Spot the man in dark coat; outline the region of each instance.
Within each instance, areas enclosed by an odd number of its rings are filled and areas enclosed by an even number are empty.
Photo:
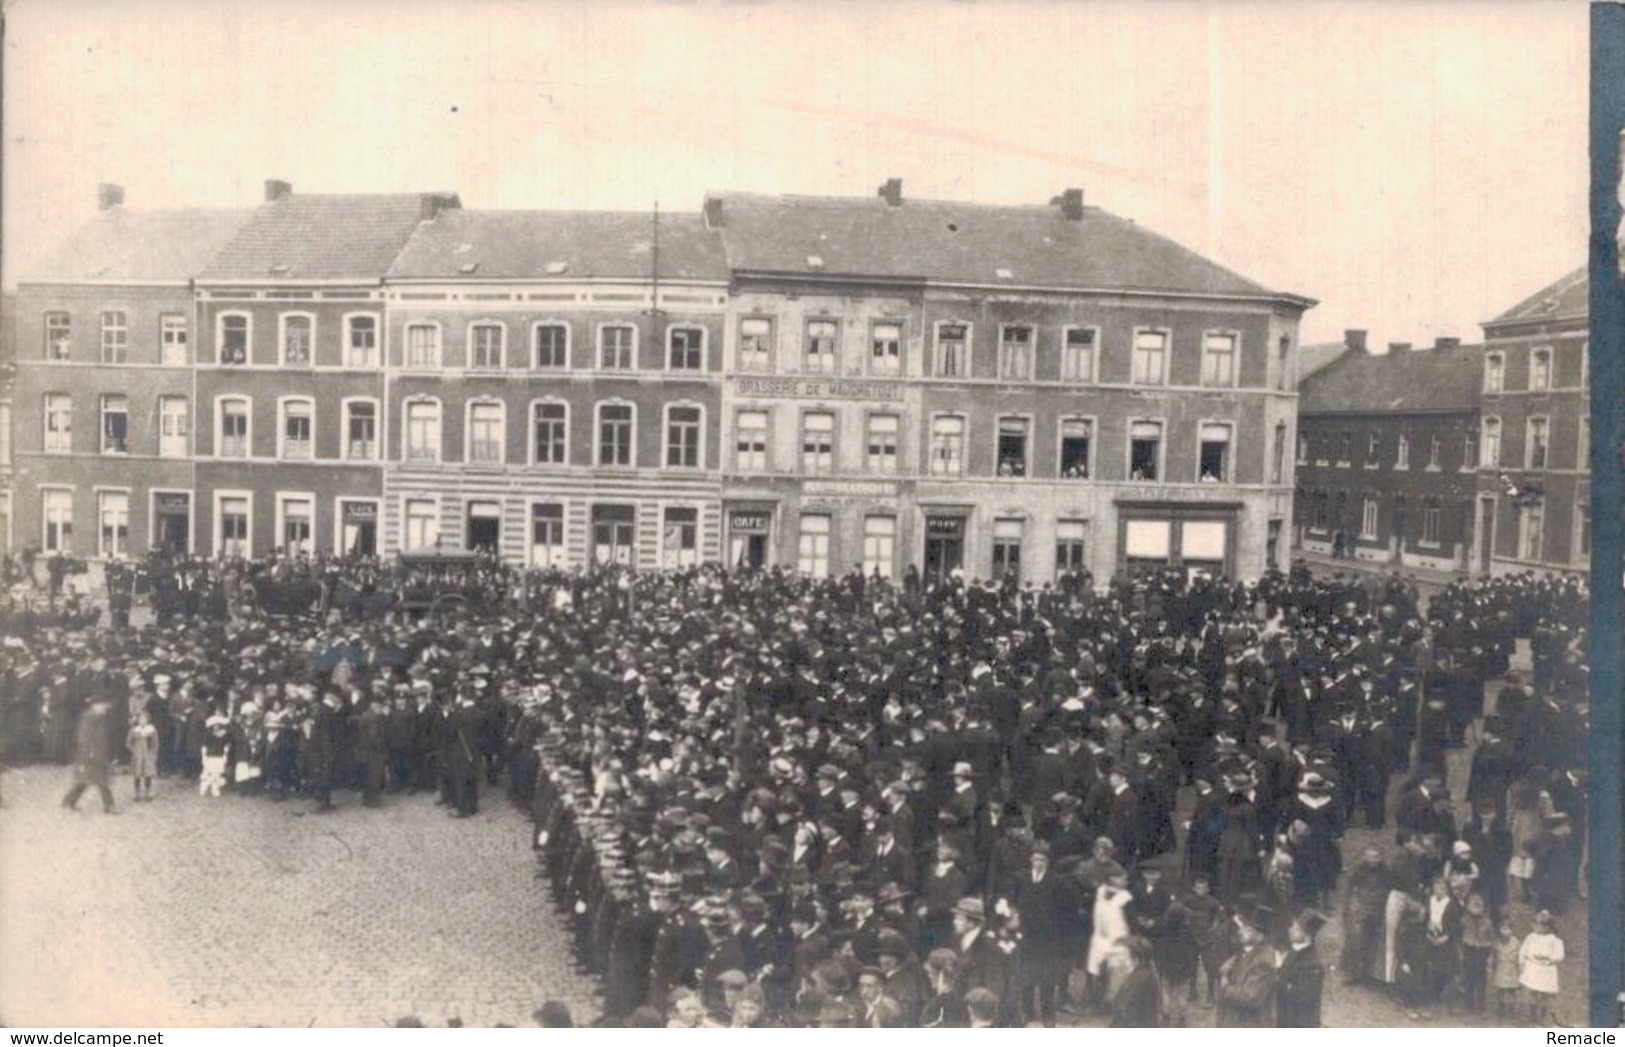
[[[1256,917],[1238,918],[1238,940],[1242,950],[1226,961],[1220,971],[1217,998],[1216,1026],[1223,1028],[1268,1027],[1273,1013],[1273,1001],[1276,988],[1275,955]]]
[[[1037,1018],[1048,1028],[1055,1025],[1058,1001],[1075,957],[1075,942],[1069,932],[1074,923],[1073,914],[1077,903],[1066,880],[1049,872],[1050,854],[1047,843],[1036,841],[1030,851],[1030,872],[1019,883],[1013,903],[1019,917],[1023,935],[1019,956],[1022,985],[1022,1008],[1028,1019]]]
[[[328,692],[314,710],[309,725],[306,754],[305,783],[318,802],[318,813],[334,810],[332,795],[338,749],[340,699],[336,693]]]
[[[478,751],[480,722],[480,713],[471,697],[465,695],[449,717],[446,726],[449,735],[445,749],[449,763],[449,777],[452,790],[454,810],[450,814],[455,817],[470,817],[477,813],[480,772],[483,765]]]
[[[1312,1028],[1321,1026],[1321,1000],[1325,972],[1316,955],[1314,936],[1321,922],[1320,917],[1311,910],[1293,923],[1288,932],[1288,949],[1280,959],[1276,974],[1276,1026],[1280,1028]]]
[[[370,700],[357,719],[357,755],[361,770],[361,784],[364,806],[376,807],[381,805],[381,795],[385,782],[388,751],[386,737],[387,716],[379,700]]]
[[[75,730],[74,747],[74,783],[61,802],[65,808],[74,809],[80,797],[87,788],[94,786],[99,792],[105,813],[116,813],[110,783],[112,756],[109,734],[109,719],[110,703],[99,698],[93,700],[81,715]]]
[[[1152,965],[1152,945],[1143,938],[1133,937],[1127,943],[1129,972],[1111,999],[1112,1018],[1110,1028],[1155,1028],[1161,1026],[1161,992],[1157,977]]]

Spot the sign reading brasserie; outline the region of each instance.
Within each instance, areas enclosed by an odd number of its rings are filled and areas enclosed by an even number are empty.
[[[902,387],[899,383],[821,377],[813,378],[738,378],[738,392],[740,396],[761,397],[887,401],[898,401],[902,399]]]

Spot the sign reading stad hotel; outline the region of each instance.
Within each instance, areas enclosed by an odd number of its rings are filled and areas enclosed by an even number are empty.
[[[903,399],[901,383],[866,380],[851,380],[832,377],[741,378],[737,379],[738,394],[742,397],[874,401],[896,402]]]

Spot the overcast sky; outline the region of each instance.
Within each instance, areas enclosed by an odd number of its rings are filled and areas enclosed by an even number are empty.
[[[457,189],[466,208],[699,209],[706,188],[868,196],[888,176],[903,178],[905,195],[1001,203],[1043,203],[1067,186],[1082,186],[1089,201],[1165,234],[1266,285],[1321,300],[1305,319],[1305,340],[1337,339],[1345,327],[1369,328],[1375,341],[1482,336],[1477,324],[1585,262],[1587,10],[1583,2],[1091,3],[473,3],[349,0],[15,0],[8,7],[5,71],[4,234],[6,281],[94,212],[98,181],[124,184],[130,209],[255,204],[265,178],[289,179],[298,193]]]

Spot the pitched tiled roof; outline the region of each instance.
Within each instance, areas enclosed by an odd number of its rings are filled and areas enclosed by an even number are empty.
[[[1383,354],[1348,352],[1299,384],[1298,413],[1346,413],[1407,412],[1472,409],[1478,405],[1482,379],[1481,344],[1446,349],[1396,350]]]
[[[883,199],[776,196],[726,192],[709,194],[721,203],[721,226],[730,265],[737,270],[832,274],[1032,287],[1123,289],[1264,297],[1275,293],[1149,230],[1093,206],[1085,207],[1080,221],[1067,220],[1059,206],[996,206],[908,199],[893,207]]]
[[[247,224],[198,278],[205,280],[377,279],[383,277],[425,214],[425,196],[450,194],[310,195],[291,194],[261,205]]]
[[[1570,273],[1488,322],[1485,326],[1583,316],[1589,313],[1589,268],[1583,267]]]
[[[1300,387],[1311,376],[1328,366],[1349,349],[1345,342],[1300,344],[1299,351],[1298,383]]]
[[[453,211],[447,211],[418,227],[389,271],[391,278],[571,278],[604,277],[647,278],[651,275],[653,232],[652,214],[644,212]],[[699,215],[661,215],[659,228],[660,276],[664,279],[726,280],[729,274],[719,234],[706,228]]]
[[[250,209],[196,209],[129,212],[121,206],[100,212],[59,245],[54,252],[21,276],[22,282],[63,282],[83,280],[184,281],[192,279],[213,259],[253,213]]]

